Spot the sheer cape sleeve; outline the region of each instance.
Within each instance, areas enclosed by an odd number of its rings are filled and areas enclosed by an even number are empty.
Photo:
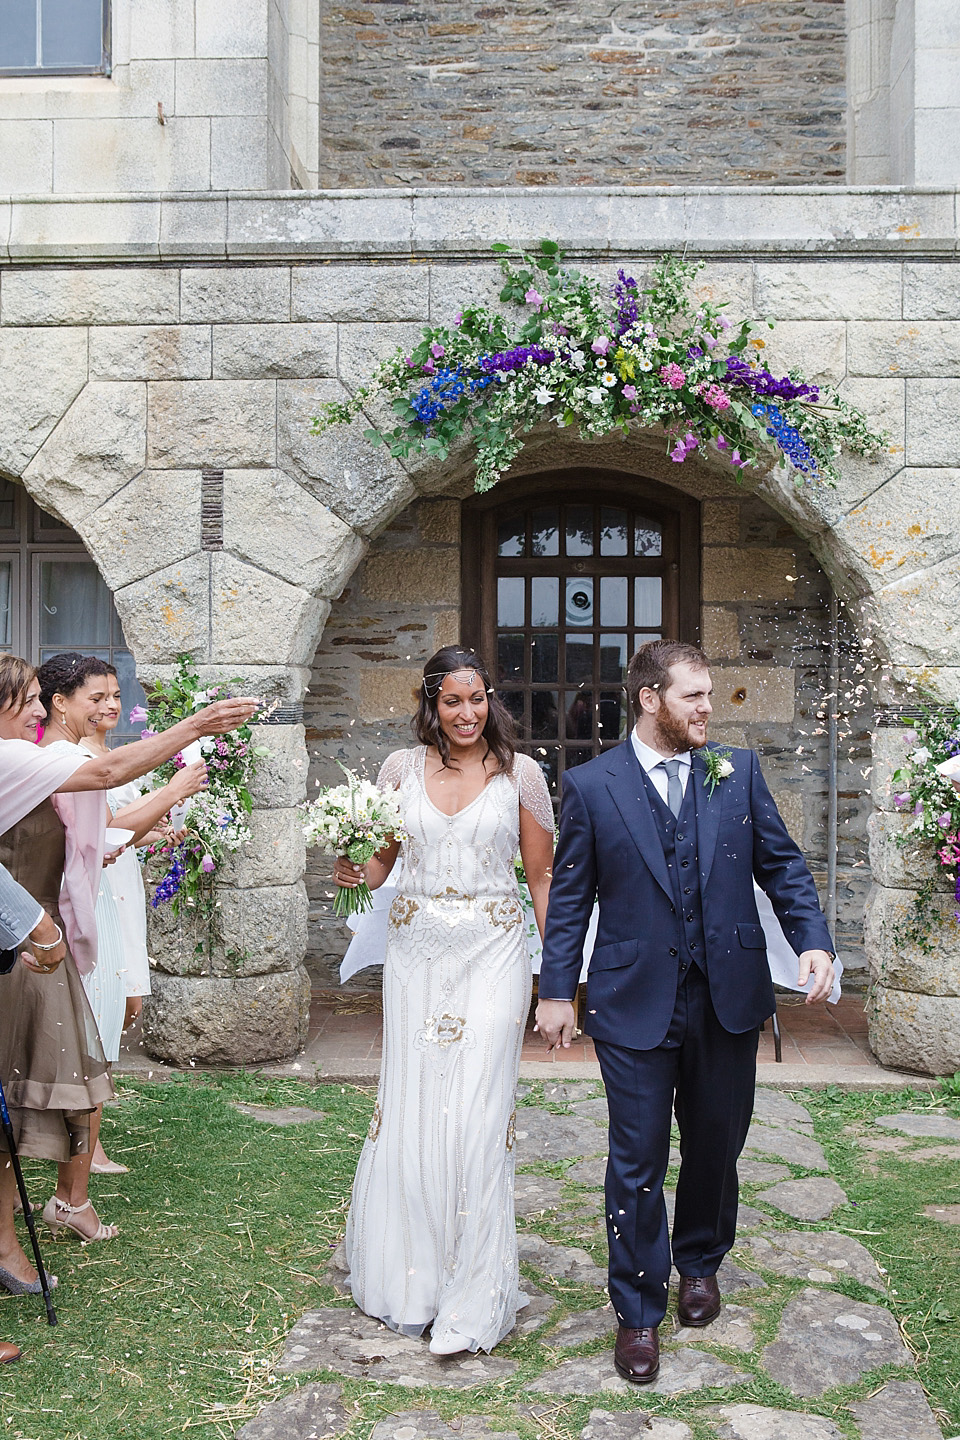
[[[414,752],[410,750],[399,750],[391,753],[381,766],[377,779],[377,786],[381,789],[399,789],[409,770]]]
[[[531,756],[523,754],[517,754],[514,764],[514,782],[518,790],[520,805],[529,812],[541,827],[553,835],[555,831],[555,823],[554,812],[547,784],[541,768]]]

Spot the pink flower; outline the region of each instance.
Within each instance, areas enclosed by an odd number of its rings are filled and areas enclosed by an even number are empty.
[[[607,336],[601,336],[594,340],[591,345],[591,350],[598,355],[605,355],[609,349],[611,344],[611,339]]]
[[[422,370],[428,374],[433,374],[436,368],[433,359],[428,359],[423,363]]]
[[[717,346],[717,339],[713,336],[707,333],[706,333],[701,336],[702,341],[706,348],[711,350]]]
[[[686,381],[686,375],[680,366],[675,363],[671,362],[661,367],[659,374],[663,383],[672,389],[677,390],[681,388]]]
[[[144,707],[138,704],[133,707],[129,714],[129,722],[132,724],[144,724],[148,719],[147,711]]]
[[[636,395],[636,387],[631,384],[623,385],[622,393],[624,397],[629,400],[635,399]]]
[[[544,302],[544,297],[532,286],[525,294],[524,298],[526,303],[535,306],[539,308]]]
[[[716,437],[716,444],[719,450],[725,450],[729,448],[727,439],[721,434]]]
[[[731,464],[737,468],[745,468],[747,462],[741,458],[740,453],[738,449],[734,449],[730,457]]]
[[[730,323],[724,315],[719,315],[717,319],[720,327],[724,332],[730,328]]]
[[[730,398],[720,385],[710,384],[702,392],[704,400],[710,407],[719,412],[724,411],[730,407]]]
[[[141,733],[140,739],[145,739],[154,738],[159,733],[148,728],[144,728]]]
[[[203,872],[208,874],[213,873],[216,868],[214,860],[209,854],[205,854],[202,858],[201,863],[201,868]]]
[[[439,341],[434,341],[430,347],[431,353],[434,358],[439,359],[445,355],[445,348]]]
[[[688,453],[697,448],[700,439],[694,435],[692,431],[688,431],[684,439],[685,447]]]
[[[677,442],[676,446],[670,453],[671,460],[675,463],[683,463],[687,457],[687,450],[682,442]]]
[[[454,318],[454,323],[457,327],[461,326],[463,317],[461,312],[457,312]]]

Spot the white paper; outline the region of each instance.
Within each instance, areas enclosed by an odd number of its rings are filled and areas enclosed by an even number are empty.
[[[200,740],[195,740],[182,749],[181,755],[185,765],[191,765],[203,759],[201,744]]]
[[[951,780],[960,780],[960,756],[954,756],[936,766],[936,772]]]

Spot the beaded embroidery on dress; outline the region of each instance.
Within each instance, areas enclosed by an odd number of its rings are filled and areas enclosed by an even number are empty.
[[[346,1237],[351,1290],[360,1309],[407,1335],[421,1335],[432,1323],[435,1340],[453,1333],[468,1337],[471,1349],[491,1350],[513,1327],[520,1304],[514,1208],[513,1116],[523,1030],[530,1002],[531,973],[514,865],[518,845],[521,804],[552,835],[553,811],[544,777],[532,757],[517,755],[512,775],[497,774],[474,801],[450,817],[431,804],[424,783],[425,748],[392,753],[381,769],[378,784],[400,790],[406,841],[396,865],[397,894],[390,908],[384,976],[384,1038],[378,1100],[356,1175]]]

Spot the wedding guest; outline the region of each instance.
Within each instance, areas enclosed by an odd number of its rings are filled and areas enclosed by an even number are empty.
[[[68,959],[53,980],[43,982],[24,965],[0,977],[0,1048],[9,1076],[8,1107],[21,1153],[58,1162],[58,1188],[43,1212],[52,1229],[68,1228],[86,1241],[112,1238],[117,1227],[103,1225],[86,1195],[96,1108],[113,1093],[105,1058],[79,975],[94,969],[97,955],[95,904],[102,869],[105,815],[103,792],[149,772],[201,736],[223,733],[249,720],[257,705],[250,699],[224,700],[200,710],[160,735],[94,759],[52,735],[44,748],[35,744],[38,725],[45,716],[35,669],[22,659],[0,656],[0,861],[51,915],[66,939]],[[37,1274],[18,1244],[6,1257],[7,1289],[36,1290]]]
[[[384,974],[384,1046],[377,1105],[355,1178],[346,1238],[352,1294],[361,1309],[408,1336],[431,1330],[430,1350],[436,1354],[492,1349],[513,1328],[520,1305],[514,1206],[514,1103],[524,1025],[530,1002],[531,972],[514,864],[519,846],[539,928],[544,923],[553,845],[553,811],[544,776],[533,758],[516,753],[512,719],[493,689],[486,666],[473,651],[448,646],[426,664],[413,726],[418,745],[388,756],[378,782],[399,790],[404,834],[362,868],[341,857],[335,867],[337,884],[379,887],[398,865],[397,895],[390,906]]]

